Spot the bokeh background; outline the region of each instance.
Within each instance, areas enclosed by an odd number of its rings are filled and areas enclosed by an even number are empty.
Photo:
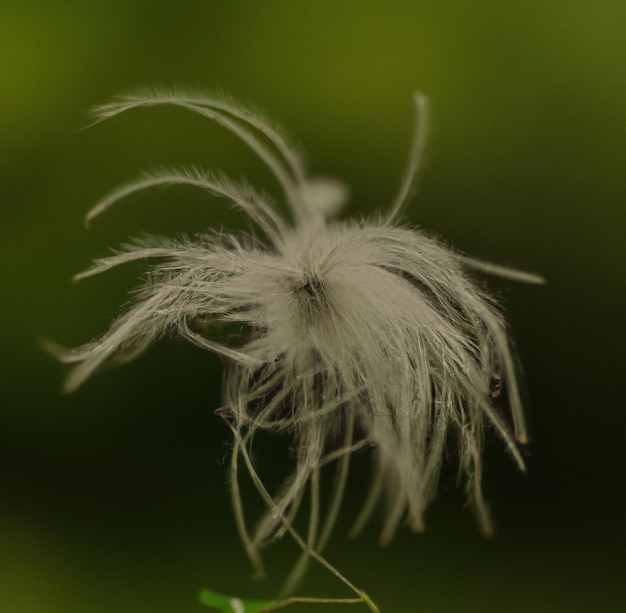
[[[353,188],[349,215],[379,210],[390,202],[402,172],[413,122],[412,91],[422,89],[432,100],[431,134],[418,196],[406,217],[472,254],[542,272],[549,281],[545,288],[493,281],[505,305],[525,367],[533,432],[528,475],[519,475],[497,440],[488,443],[486,488],[499,528],[491,542],[480,536],[450,474],[444,474],[440,500],[429,510],[427,533],[416,536],[402,530],[390,548],[378,549],[376,523],[355,543],[342,536],[366,488],[367,461],[356,470],[341,526],[328,552],[330,559],[376,599],[384,612],[441,611],[626,611],[624,545],[624,347],[626,152],[626,3],[619,1],[314,1],[120,0],[44,2],[8,0],[0,7],[0,611],[11,613],[201,613],[196,591],[203,586],[243,596],[271,597],[298,552],[286,542],[268,552],[269,580],[255,584],[236,535],[226,485],[228,432],[212,410],[219,406],[221,364],[215,357],[176,341],[164,341],[135,363],[100,375],[71,397],[58,393],[64,369],[38,348],[42,336],[75,346],[106,329],[141,271],[131,267],[73,285],[70,277],[111,246],[144,232],[175,234],[210,227],[246,228],[245,222],[220,203],[188,190],[157,191],[131,199],[84,230],[83,214],[103,193],[146,168],[193,163],[243,176],[273,192],[276,187],[261,164],[236,139],[200,118],[172,108],[136,112],[84,131],[89,108],[137,86],[174,84],[223,89],[258,104],[289,128],[308,151],[312,170],[344,178]],[[316,568],[302,589],[303,594],[347,595],[334,579]],[[271,455],[264,469],[272,475]],[[251,508],[262,508],[251,494]]]

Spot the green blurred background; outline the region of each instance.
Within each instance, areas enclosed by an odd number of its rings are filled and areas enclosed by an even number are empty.
[[[472,254],[542,272],[550,282],[545,288],[493,282],[506,306],[526,372],[534,434],[527,477],[518,474],[497,440],[489,442],[486,488],[499,529],[494,541],[481,539],[449,473],[443,476],[440,500],[429,510],[427,533],[416,537],[403,530],[389,548],[376,547],[376,524],[352,544],[342,536],[366,488],[367,463],[357,468],[341,525],[328,557],[378,601],[384,613],[423,611],[625,611],[624,508],[624,258],[626,183],[626,4],[622,1],[311,1],[68,1],[61,3],[8,0],[0,7],[0,340],[0,610],[4,613],[201,613],[196,591],[202,586],[245,596],[270,597],[297,553],[287,542],[269,551],[270,580],[255,584],[235,533],[226,484],[227,430],[212,413],[219,404],[221,362],[212,356],[175,341],[163,342],[135,363],[100,375],[71,397],[58,392],[64,369],[38,349],[41,336],[74,346],[105,330],[141,270],[131,267],[74,285],[70,277],[112,246],[142,232],[175,234],[213,227],[245,228],[245,222],[220,204],[189,190],[157,191],[133,199],[83,230],[83,214],[103,193],[146,168],[193,163],[225,170],[275,191],[263,166],[236,140],[208,122],[172,108],[136,112],[82,132],[89,108],[136,86],[174,84],[223,89],[258,104],[289,128],[309,153],[312,170],[342,177],[352,185],[351,214],[378,210],[390,202],[403,168],[413,119],[411,92],[419,88],[431,98],[433,124],[418,198],[407,217]],[[346,595],[333,578],[315,569],[303,593]]]

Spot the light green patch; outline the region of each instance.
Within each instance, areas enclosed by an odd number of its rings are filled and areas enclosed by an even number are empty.
[[[268,600],[264,600],[242,599],[235,597],[225,595],[206,589],[201,589],[199,597],[200,603],[224,613],[258,613],[277,603],[276,601]]]

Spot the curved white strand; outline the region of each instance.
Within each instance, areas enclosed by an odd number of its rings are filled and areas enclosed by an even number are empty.
[[[387,224],[394,222],[412,195],[414,187],[415,180],[420,169],[423,155],[427,138],[428,126],[428,99],[422,92],[415,92],[414,96],[415,110],[415,126],[409,154],[407,167],[398,193],[389,211],[385,216]]]
[[[147,174],[142,178],[131,181],[121,186],[106,196],[90,209],[86,216],[85,221],[87,226],[96,217],[100,215],[119,201],[135,193],[154,187],[179,184],[191,186],[203,189],[216,196],[227,198],[237,207],[249,215],[274,243],[282,243],[280,235],[286,233],[286,227],[283,221],[259,195],[237,184],[230,180],[222,179],[205,174],[195,169],[180,171],[171,169]]]
[[[535,273],[493,263],[461,255],[457,255],[458,259],[465,265],[469,267],[485,273],[495,275],[504,278],[519,282],[533,284],[546,284],[546,279],[542,276]]]
[[[209,107],[205,107],[173,97],[150,97],[146,96],[107,105],[99,108],[94,111],[100,121],[110,118],[134,108],[161,105],[171,105],[181,107],[206,117],[220,125],[234,134],[248,146],[266,164],[282,187],[295,218],[301,222],[308,212],[304,210],[305,205],[299,195],[299,191],[296,187],[295,179],[290,177],[276,157],[252,132],[227,116]]]

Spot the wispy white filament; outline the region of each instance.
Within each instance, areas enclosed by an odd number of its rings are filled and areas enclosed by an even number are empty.
[[[165,184],[187,184],[226,199],[258,225],[264,240],[228,234],[202,233],[191,239],[149,238],[133,242],[76,277],[87,277],[137,259],[153,260],[133,305],[118,318],[105,335],[77,349],[58,352],[62,360],[76,364],[65,382],[66,390],[74,390],[103,365],[133,359],[161,336],[175,334],[222,356],[227,363],[222,414],[236,433],[232,468],[234,505],[240,533],[252,561],[261,569],[259,549],[285,532],[283,517],[293,520],[309,486],[311,511],[307,547],[318,552],[326,545],[338,514],[353,452],[371,447],[376,462],[370,491],[352,532],[362,529],[381,497],[387,502],[380,542],[388,543],[401,523],[416,531],[423,530],[425,511],[435,494],[446,443],[454,439],[460,474],[464,476],[468,499],[485,534],[492,528],[481,490],[481,457],[486,425],[498,432],[521,471],[525,466],[517,444],[527,439],[513,357],[502,316],[492,298],[474,281],[472,270],[526,282],[543,282],[539,276],[471,259],[438,242],[419,229],[400,226],[396,221],[410,194],[424,144],[426,117],[426,98],[417,94],[418,125],[401,189],[388,215],[377,221],[333,220],[348,195],[341,182],[308,177],[299,154],[280,129],[259,114],[230,100],[172,92],[148,92],[123,98],[96,111],[99,121],[137,107],[169,103],[209,117],[244,140],[275,175],[284,192],[292,219],[282,217],[269,199],[244,184],[194,169],[157,171],[117,189],[89,211],[88,221],[133,192]],[[294,470],[273,495],[272,508],[251,533],[246,525],[236,480],[239,453],[247,454],[258,431],[283,432],[293,439]],[[242,330],[237,345],[216,344],[200,332],[206,322],[233,323]],[[335,462],[338,472],[329,508],[322,514],[319,489],[321,467]],[[506,388],[513,428],[493,403],[495,381]]]

